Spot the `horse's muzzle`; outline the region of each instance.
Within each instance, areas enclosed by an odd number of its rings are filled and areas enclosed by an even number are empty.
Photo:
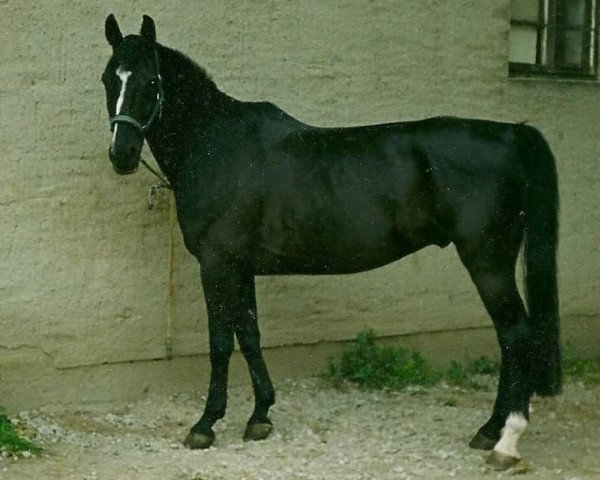
[[[113,168],[116,173],[120,175],[127,175],[135,173],[138,169],[138,167],[137,165],[131,169],[122,169],[113,164]]]
[[[132,149],[124,155],[119,155],[115,154],[112,148],[109,148],[109,158],[113,166],[114,171],[120,175],[126,175],[134,173],[138,170],[140,159],[140,152],[136,150]]]

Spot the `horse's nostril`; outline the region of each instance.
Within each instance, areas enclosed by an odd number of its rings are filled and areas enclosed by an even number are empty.
[[[118,159],[124,161],[132,161],[137,158],[140,154],[140,149],[133,145],[116,145],[115,143],[111,143],[109,147],[109,157],[112,159]]]
[[[116,173],[123,175],[133,173],[138,170],[137,169],[140,158],[139,159],[141,149],[136,147],[135,145],[117,145],[113,143],[109,147],[109,158]]]

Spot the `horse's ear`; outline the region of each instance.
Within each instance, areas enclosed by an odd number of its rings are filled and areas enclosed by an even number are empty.
[[[143,15],[143,20],[140,33],[142,40],[145,44],[153,46],[156,40],[156,36],[155,25],[154,21],[151,17],[147,15]]]
[[[107,17],[105,21],[105,35],[108,42],[114,49],[120,44],[123,39],[123,36],[121,32],[118,24],[114,15],[110,13]]]

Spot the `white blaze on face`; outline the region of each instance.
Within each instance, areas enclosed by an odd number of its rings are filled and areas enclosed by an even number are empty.
[[[504,426],[501,438],[494,447],[494,451],[516,458],[521,458],[517,448],[518,442],[527,427],[528,423],[523,414],[518,412],[513,412],[509,414]]]
[[[125,70],[120,66],[116,71],[116,75],[120,78],[121,82],[121,87],[119,96],[117,100],[116,106],[115,115],[119,115],[124,101],[127,82],[132,73],[133,72]],[[112,143],[114,144],[116,138],[118,123],[115,123],[113,132]]]

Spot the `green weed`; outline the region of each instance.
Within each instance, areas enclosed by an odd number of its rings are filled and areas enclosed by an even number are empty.
[[[408,351],[400,348],[382,347],[377,344],[375,334],[371,331],[359,333],[348,349],[343,352],[339,362],[330,362],[328,372],[324,375],[335,385],[340,387],[346,380],[369,390],[378,389],[401,390],[410,385],[433,386],[440,380],[440,374],[430,366],[420,353]]]
[[[343,352],[339,361],[330,361],[327,372],[323,376],[336,387],[342,387],[347,381],[367,390],[383,389],[399,391],[410,385],[417,385],[431,387],[442,380],[451,385],[470,390],[488,390],[490,383],[484,376],[498,375],[500,365],[498,361],[484,356],[476,359],[465,365],[453,361],[449,368],[441,370],[434,369],[420,353],[395,347],[383,347],[377,344],[375,333],[370,330],[359,334]],[[600,385],[600,358],[589,360],[575,360],[568,345],[563,350],[563,368],[566,381],[580,381],[587,385]]]
[[[41,451],[41,448],[32,442],[22,437],[17,430],[15,426],[6,415],[0,406],[0,452],[7,452],[13,454],[24,451],[29,451],[33,453],[37,453]]]
[[[563,371],[566,380],[577,382],[580,381],[587,385],[600,385],[600,358],[596,358],[594,359],[581,360],[569,359],[563,360]]]
[[[444,371],[444,378],[448,384],[460,387],[464,389],[479,390],[488,390],[488,385],[480,380],[477,376],[484,375],[489,375],[495,372],[487,367],[482,369],[481,366],[484,359],[487,364],[492,362],[483,358],[468,364],[466,367],[456,361],[452,361],[451,365],[448,369]]]
[[[403,389],[409,385],[417,385],[430,387],[443,380],[450,384],[465,388],[481,390],[488,387],[475,379],[474,375],[488,374],[497,372],[496,363],[484,357],[480,358],[465,367],[454,361],[447,370],[438,370],[432,367],[419,352],[411,351],[396,347],[383,347],[377,344],[375,335],[373,331],[366,331],[358,334],[347,349],[343,351],[339,362],[331,361],[324,377],[330,381],[334,386],[341,387],[346,382],[351,382],[366,390],[383,389],[398,391]]]
[[[581,382],[587,385],[600,385],[600,357],[589,359],[575,359],[574,348],[572,344],[567,342],[562,348],[562,364],[564,380],[568,382]]]
[[[485,356],[483,356],[469,363],[468,368],[469,373],[473,375],[494,375],[498,373],[500,369],[500,365],[498,361]]]

